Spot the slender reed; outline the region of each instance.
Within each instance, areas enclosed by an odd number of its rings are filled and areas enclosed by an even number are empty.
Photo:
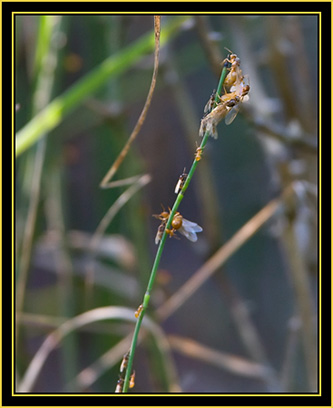
[[[145,104],[138,120],[135,127],[130,136],[127,142],[120,153],[115,161],[101,182],[99,187],[106,188],[115,187],[115,182],[109,183],[116,172],[126,156],[132,144],[136,138],[145,120],[148,110],[150,106],[155,87],[158,70],[159,61],[160,41],[160,36],[161,16],[154,16],[155,49],[154,62],[154,69],[151,84],[147,98]]]
[[[150,300],[150,296],[153,286],[167,236],[167,232],[166,231],[170,229],[173,218],[179,206],[190,183],[199,161],[196,157],[193,162],[184,184],[177,196],[169,215],[168,221],[165,227],[155,258],[146,291],[142,303],[137,312],[137,320],[129,353],[128,364],[124,381],[122,392],[125,393],[128,391],[132,370],[134,355],[139,333],[144,315]],[[228,72],[226,64],[223,66],[217,90],[214,104],[217,105],[219,101],[219,96],[222,90],[222,86]],[[203,137],[200,145],[197,151],[200,151],[201,156],[211,132],[206,131]]]
[[[47,104],[50,98],[54,84],[54,70],[56,65],[54,62],[58,57],[58,48],[52,39],[58,35],[61,29],[61,18],[57,17],[44,16],[40,16],[38,23],[39,31],[34,64],[34,91],[32,103],[32,114],[35,115]],[[46,151],[46,144],[43,140],[36,148],[35,152],[31,152],[29,160],[33,162],[33,175],[31,179],[30,192],[31,192],[28,206],[28,210],[23,235],[21,255],[18,263],[20,272],[17,279],[16,294],[16,313],[18,317],[16,331],[16,339],[19,340],[19,321],[24,305],[25,294],[33,244],[33,238],[35,230],[39,201],[40,203],[41,183]]]

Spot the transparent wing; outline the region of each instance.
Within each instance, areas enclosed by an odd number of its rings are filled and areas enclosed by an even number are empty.
[[[183,218],[182,221],[182,227],[187,230],[189,230],[195,232],[201,232],[203,231],[202,227],[195,223]]]
[[[245,95],[243,98],[243,102],[248,102],[249,100],[249,95]]]
[[[225,121],[226,125],[230,125],[233,122],[237,115],[239,111],[239,104],[236,105],[230,109],[230,110],[227,114],[225,118]]]
[[[204,108],[204,114],[209,114],[213,109],[217,102],[218,103],[219,103],[220,98],[216,93],[215,88],[212,94],[209,99]],[[216,103],[215,100],[217,97],[217,101]]]
[[[179,232],[192,242],[196,242],[197,241],[197,237],[196,232],[192,232],[185,230],[182,226],[179,230]]]
[[[214,101],[212,101],[211,97],[206,104],[204,108],[204,113],[207,114],[212,110],[212,108]]]
[[[181,187],[182,180],[180,179],[179,179],[176,185],[174,193],[175,192],[177,195]]]
[[[161,235],[158,231],[155,237],[155,243],[157,246],[160,241],[161,239]]]
[[[202,227],[195,223],[190,221],[183,218],[181,227],[179,230],[179,232],[192,242],[196,242],[197,241],[197,237],[196,233],[200,232],[203,230]]]

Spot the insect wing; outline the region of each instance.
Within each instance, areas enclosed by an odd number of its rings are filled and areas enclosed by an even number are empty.
[[[196,223],[190,221],[184,218],[183,219],[183,227],[188,230],[193,230],[195,232],[202,232],[203,230],[201,226],[200,226]]]
[[[117,382],[117,384],[116,388],[115,393],[122,393],[123,389],[124,381],[124,379],[120,377]]]
[[[179,230],[179,232],[192,242],[196,242],[197,241],[197,237],[196,233],[203,231],[202,227],[195,223],[190,221],[183,218],[182,222],[182,226]]]
[[[179,179],[176,185],[174,193],[175,192],[177,195],[178,193],[179,192],[181,188],[182,181],[183,180]]]
[[[158,245],[161,239],[162,235],[158,230],[155,237],[155,244]]]
[[[186,238],[192,242],[196,242],[197,240],[197,236],[195,232],[191,232],[184,229],[185,228],[180,228],[179,230],[181,234],[185,236]]]
[[[230,109],[230,110],[227,114],[225,118],[225,121],[226,125],[230,125],[233,122],[237,115],[239,111],[239,104],[236,105]]]
[[[215,90],[214,90],[210,98],[206,104],[204,108],[204,113],[207,114],[214,108],[215,101],[216,95]]]
[[[128,351],[124,356],[122,361],[121,364],[120,369],[120,373],[125,372],[123,371],[127,368],[129,356],[130,353]]]
[[[204,113],[207,114],[212,110],[212,102],[211,97],[206,104],[204,108]]]
[[[243,98],[243,102],[248,102],[249,100],[249,95],[246,94]]]
[[[236,97],[236,95],[240,96],[242,95],[243,87],[243,82],[241,82],[234,85],[230,88],[230,92],[235,94]]]

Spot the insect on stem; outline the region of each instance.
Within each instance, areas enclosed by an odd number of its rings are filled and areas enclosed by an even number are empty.
[[[122,374],[118,381],[117,388],[121,390],[120,392],[126,393],[134,384],[135,378],[135,371],[132,371],[133,360],[139,333],[143,318],[149,303],[150,296],[166,240],[167,236],[173,237],[178,232],[194,243],[197,239],[197,233],[202,231],[202,228],[196,223],[186,220],[180,213],[178,209],[181,202],[192,178],[197,165],[202,157],[203,150],[212,131],[208,124],[214,128],[221,119],[225,116],[224,113],[218,121],[211,119],[217,117],[216,112],[220,105],[231,108],[230,97],[227,102],[222,100],[224,95],[222,95],[223,84],[227,77],[231,71],[228,67],[231,62],[231,57],[224,62],[216,94],[211,96],[209,110],[210,110],[201,122],[202,129],[201,129],[203,138],[199,147],[197,146],[193,162],[188,174],[185,173],[186,169],[184,168],[183,173],[180,175],[175,188],[175,193],[178,194],[173,206],[169,211],[164,210],[159,214],[152,215],[161,221],[157,231],[155,241],[158,246],[147,287],[142,304],[138,308],[134,314],[137,319],[129,353],[126,354],[128,361],[124,358],[121,367],[121,374],[125,371],[125,378]]]

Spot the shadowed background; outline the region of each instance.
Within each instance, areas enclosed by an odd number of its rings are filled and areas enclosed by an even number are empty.
[[[210,139],[180,209],[182,216],[204,227],[195,245],[184,238],[167,240],[147,316],[160,325],[171,350],[172,375],[166,370],[158,340],[147,331],[135,354],[136,387],[129,392],[166,392],[170,391],[231,393],[254,392],[316,392],[317,212],[317,17],[309,15],[287,16],[214,16],[188,17],[161,48],[159,73],[151,107],[139,135],[114,179],[149,173],[153,178],[121,208],[106,230],[93,254],[89,245],[99,223],[109,208],[128,187],[101,190],[99,184],[127,140],[139,116],[149,89],[153,67],[153,47],[122,70],[89,95],[61,120],[60,124],[18,156],[16,163],[16,236],[17,330],[16,365],[18,384],[46,336],[63,322],[86,311],[105,306],[122,306],[136,310],[142,300],[156,251],[154,240],[159,223],[152,215],[173,204],[175,185],[184,168],[189,169],[193,161],[203,109],[218,81],[222,61],[228,54],[227,47],[241,58],[241,67],[251,86],[250,98],[230,127],[220,122],[217,140]],[[111,55],[116,55],[150,32],[153,38],[153,16],[16,16],[15,93],[17,109],[15,123],[18,131],[55,97],[63,93]],[[117,349],[119,342],[132,332],[134,325],[121,318],[96,322],[70,333],[49,356],[30,392],[115,392],[120,362],[128,347]],[[182,305],[166,319],[159,321],[154,312],[173,294],[226,242],[252,217],[293,182],[295,194]],[[162,19],[161,40],[164,26],[177,16],[166,16]],[[109,361],[104,354],[115,350]]]

